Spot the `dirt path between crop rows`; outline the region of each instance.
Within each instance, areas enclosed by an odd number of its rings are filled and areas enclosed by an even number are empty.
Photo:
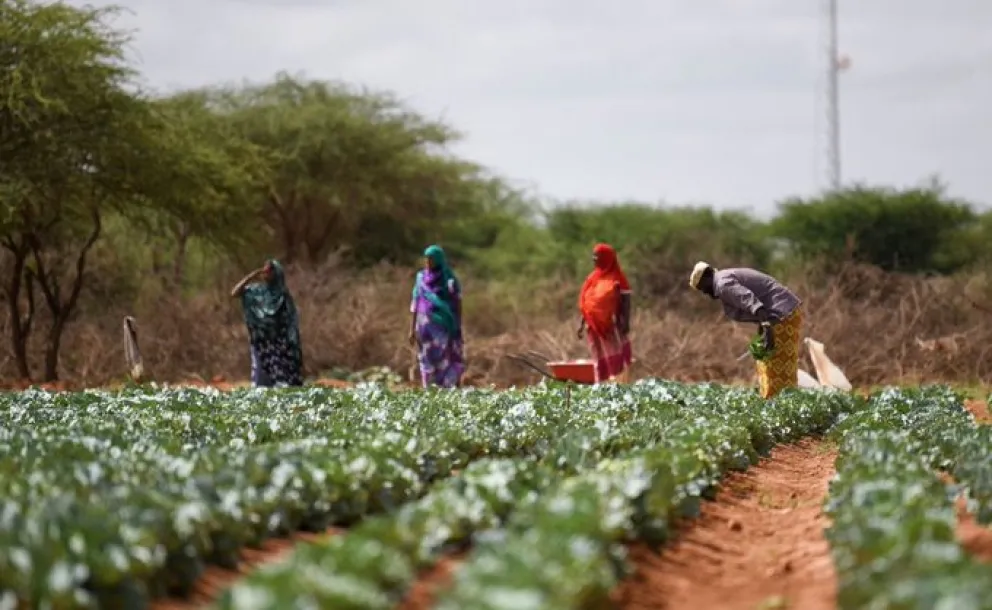
[[[469,551],[463,551],[456,554],[443,558],[432,567],[422,572],[405,595],[395,610],[429,610],[435,606],[439,592],[451,586],[455,572],[467,555]]]
[[[965,401],[965,408],[972,413],[978,423],[987,424],[992,423],[992,415],[986,402],[981,400],[976,400],[970,399]]]
[[[155,600],[149,605],[149,610],[194,610],[204,608],[218,599],[222,593],[241,579],[262,567],[287,558],[298,543],[320,541],[340,531],[335,529],[330,529],[323,533],[299,532],[288,538],[266,540],[261,549],[243,549],[241,562],[237,570],[231,570],[212,565],[208,566],[194,587],[192,594],[186,599],[172,598]]]
[[[738,608],[751,610],[762,605],[810,610],[833,610],[836,606],[836,577],[828,543],[822,533],[828,522],[821,509],[834,468],[836,448],[820,441],[805,440],[792,445],[776,447],[770,457],[745,472],[731,474],[722,485],[715,501],[704,503],[700,517],[684,524],[677,539],[658,555],[641,545],[632,545],[630,557],[636,572],[620,586],[614,597],[622,610],[733,610]]]
[[[975,517],[968,509],[966,500],[963,494],[956,499],[955,506],[958,520],[956,534],[957,539],[970,556],[981,562],[992,563],[992,529],[978,523]],[[975,417],[980,424],[992,424],[992,415],[985,401],[977,400],[966,400],[966,407]],[[951,478],[945,475],[945,480],[951,482]]]
[[[957,539],[961,545],[970,556],[978,561],[985,563],[992,563],[992,529],[979,524],[974,515],[968,510],[966,498],[962,495],[957,498],[955,506],[958,520],[956,532]]]

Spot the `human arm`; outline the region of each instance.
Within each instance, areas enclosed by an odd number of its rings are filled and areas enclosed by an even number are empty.
[[[736,312],[735,320],[742,322],[752,322],[763,323],[772,321],[768,310],[754,292],[735,280],[722,283],[719,287],[717,293],[719,298],[725,307]]]
[[[410,320],[410,325],[408,333],[408,341],[411,346],[416,346],[417,342],[416,337],[416,325],[417,315],[416,311],[417,299],[417,289],[416,283],[412,291],[410,307],[409,310],[411,315]]]
[[[253,281],[262,275],[264,270],[262,267],[251,272],[242,278],[231,290],[230,295],[233,298],[240,297],[244,292],[246,286]]]
[[[729,281],[720,286],[719,295],[722,302],[729,308],[738,313],[735,317],[738,321],[758,323],[758,332],[762,335],[763,346],[766,351],[772,351],[774,347],[774,336],[772,326],[774,320],[769,311],[755,294],[755,293],[736,281]]]
[[[450,297],[451,308],[455,317],[457,335],[460,339],[462,332],[462,298],[460,284],[454,279],[448,280],[448,289]]]
[[[631,319],[631,292],[628,290],[621,290],[618,284],[617,288],[619,292],[619,299],[617,317],[617,326],[619,331],[622,336],[626,336],[630,333]]]

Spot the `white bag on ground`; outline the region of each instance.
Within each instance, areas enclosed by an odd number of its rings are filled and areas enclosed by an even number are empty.
[[[821,385],[835,388],[844,391],[851,391],[853,387],[840,368],[835,365],[826,355],[823,344],[807,336],[804,340],[807,346],[818,380]]]
[[[816,389],[821,388],[821,384],[806,371],[800,368],[798,371],[798,384],[801,389]]]

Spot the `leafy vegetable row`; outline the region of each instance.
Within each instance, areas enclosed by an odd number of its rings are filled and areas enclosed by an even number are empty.
[[[304,547],[287,562],[255,574],[232,589],[220,602],[221,608],[278,608],[285,607],[392,608],[419,570],[433,563],[450,545],[472,540],[475,550],[460,571],[459,581],[442,602],[452,608],[534,607],[595,607],[611,590],[622,562],[620,541],[630,536],[664,543],[676,518],[695,515],[701,496],[710,492],[722,472],[745,468],[776,443],[827,430],[839,413],[850,409],[854,399],[837,395],[795,393],[766,404],[751,392],[708,386],[688,386],[659,382],[643,382],[629,388],[607,387],[577,390],[572,400],[579,405],[591,400],[604,415],[595,427],[560,434],[542,457],[475,462],[457,477],[438,484],[426,497],[389,515],[366,521],[349,533],[324,543]]]
[[[956,492],[941,481],[937,468],[945,467],[964,475],[977,475],[974,440],[982,433],[964,408],[959,397],[946,388],[933,387],[920,390],[887,390],[873,397],[868,407],[843,420],[834,432],[841,440],[836,479],[831,483],[827,511],[833,522],[827,532],[839,577],[839,604],[841,608],[952,608],[964,610],[992,608],[992,569],[969,560],[955,539],[956,516],[952,500]],[[990,476],[987,458],[982,475],[969,478],[969,484]]]
[[[759,445],[765,454],[772,443],[786,442],[826,431],[838,415],[851,409],[857,400],[837,394],[795,392],[766,403],[752,403],[749,410],[733,411],[733,398],[752,395],[731,389],[724,394],[730,400],[694,404],[688,393],[681,398],[687,403],[686,417],[655,444],[602,462],[592,471],[562,480],[536,502],[512,513],[504,534],[479,545],[457,573],[453,587],[442,593],[438,609],[477,608],[481,609],[530,608],[578,609],[610,606],[609,594],[625,571],[622,542],[638,538],[656,547],[669,540],[676,520],[697,516],[702,498],[711,496],[721,476],[732,470],[743,470],[757,461]]]
[[[274,391],[248,390],[228,394],[194,390],[102,392],[55,394],[34,391],[0,396],[0,594],[29,605],[51,604],[59,608],[141,607],[152,597],[187,593],[208,562],[233,567],[242,547],[297,529],[320,530],[332,524],[349,524],[368,514],[389,510],[424,494],[432,482],[480,457],[505,455],[540,456],[547,454],[561,436],[580,430],[586,436],[612,424],[600,399],[577,400],[566,410],[561,387],[512,392],[478,391],[392,394],[374,385],[348,391],[319,389]]]

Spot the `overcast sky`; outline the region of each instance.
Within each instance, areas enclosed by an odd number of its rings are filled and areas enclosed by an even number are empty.
[[[703,203],[767,213],[785,196],[812,194],[825,185],[826,111],[824,99],[825,25],[822,0],[284,0],[117,0],[133,12],[120,25],[136,29],[135,56],[150,85],[161,90],[199,86],[223,81],[266,80],[280,70],[320,79],[338,79],[396,91],[421,113],[444,117],[467,135],[458,151],[547,196]],[[992,0],[841,0],[841,49],[853,63],[842,79],[843,178],[878,184],[912,186],[939,172],[954,194],[992,204]]]

